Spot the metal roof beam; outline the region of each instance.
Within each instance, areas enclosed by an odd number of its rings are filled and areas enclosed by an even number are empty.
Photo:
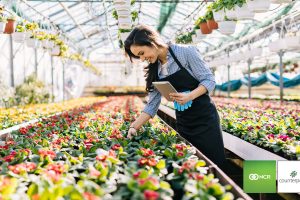
[[[62,9],[49,15],[49,17],[52,17],[65,11],[65,9]],[[69,9],[81,3],[79,2],[73,4],[67,7],[69,8]]]

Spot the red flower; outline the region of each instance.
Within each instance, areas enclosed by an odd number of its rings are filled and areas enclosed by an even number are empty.
[[[14,151],[12,152],[8,155],[4,157],[3,158],[4,161],[9,162],[13,161],[17,153]]]
[[[83,195],[84,199],[87,200],[101,200],[100,197],[97,196],[93,194],[88,192],[84,192]]]
[[[180,151],[181,152],[177,152],[176,156],[179,157],[183,157],[184,155],[184,153]]]
[[[133,177],[136,179],[140,176],[141,172],[139,171],[135,173],[134,172]]]
[[[51,170],[52,170],[56,173],[58,174],[62,174],[65,170],[65,166],[63,164],[59,163],[51,163],[53,164],[48,164],[46,169],[50,171]]]
[[[159,193],[156,192],[151,190],[145,190],[144,192],[144,196],[145,200],[157,200],[159,197]]]
[[[272,139],[270,138],[274,139],[275,135],[274,137],[274,134],[269,134],[267,135],[268,139]]]
[[[13,165],[9,166],[8,165],[8,169],[12,171],[13,173],[18,174],[26,172],[29,172],[35,169],[36,168],[36,164],[31,162],[27,162],[29,163],[22,163],[12,166]]]
[[[120,144],[116,144],[112,146],[113,151],[114,150],[116,150],[120,149],[121,145]]]
[[[56,153],[54,151],[48,150],[39,149],[38,152],[38,153],[42,158],[46,158],[44,157],[48,156],[52,159],[56,157]]]
[[[278,138],[285,142],[286,141],[290,139],[289,136],[285,135],[279,135]]]
[[[98,155],[97,157],[96,155],[96,160],[101,161],[102,161],[102,162],[106,160],[107,156],[108,155]]]
[[[184,144],[175,144],[175,148],[180,151],[182,151],[188,147]]]
[[[19,132],[24,135],[27,134],[28,130],[28,128],[24,127],[23,127],[19,129]]]
[[[99,171],[92,166],[89,168],[89,176],[93,177],[91,178],[96,178],[100,176],[101,174]]]
[[[157,162],[155,159],[156,158],[152,158],[148,159],[147,165],[148,164],[150,166],[156,166]]]
[[[150,149],[143,148],[139,149],[141,150],[143,156],[146,157],[155,156],[154,152]]]
[[[141,158],[138,160],[138,164],[141,165],[145,165],[148,161],[148,159],[146,158]]]

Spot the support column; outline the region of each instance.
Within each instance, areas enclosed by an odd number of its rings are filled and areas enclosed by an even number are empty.
[[[252,85],[251,83],[251,79],[250,72],[251,74],[250,67],[252,63],[252,59],[248,59],[247,64],[248,62],[248,98],[251,99],[251,89]]]
[[[35,73],[38,78],[38,62],[37,53],[37,49],[35,46],[34,51],[34,59]]]
[[[51,80],[52,92],[52,96],[54,102],[54,62],[53,64],[54,60],[53,62],[53,56],[49,57],[52,59],[50,59],[51,65]]]
[[[230,97],[231,84],[230,81],[230,66],[229,63],[227,67],[228,69],[228,84],[227,97]]]
[[[280,101],[283,102],[283,59],[284,51],[281,50],[278,54],[279,55],[280,63],[279,61],[280,73]]]
[[[63,85],[62,89],[63,97],[63,101],[65,101],[65,63],[63,63],[63,69],[62,76],[63,80],[62,81],[62,87]]]
[[[9,37],[10,53],[10,73],[11,87],[15,87],[14,74],[14,60],[13,47],[13,43],[12,36],[10,33]]]

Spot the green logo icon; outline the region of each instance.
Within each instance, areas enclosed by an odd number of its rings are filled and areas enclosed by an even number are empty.
[[[246,193],[276,193],[276,161],[269,161],[265,160],[261,161],[254,161],[250,160],[252,161],[244,161],[243,182],[243,188]]]
[[[292,171],[290,175],[292,178],[296,177],[297,176],[297,172],[296,171]]]

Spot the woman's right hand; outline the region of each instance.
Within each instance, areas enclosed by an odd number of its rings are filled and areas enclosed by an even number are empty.
[[[131,136],[136,136],[137,134],[137,130],[135,128],[131,127],[130,127],[128,131],[127,138],[131,139],[133,137]]]

